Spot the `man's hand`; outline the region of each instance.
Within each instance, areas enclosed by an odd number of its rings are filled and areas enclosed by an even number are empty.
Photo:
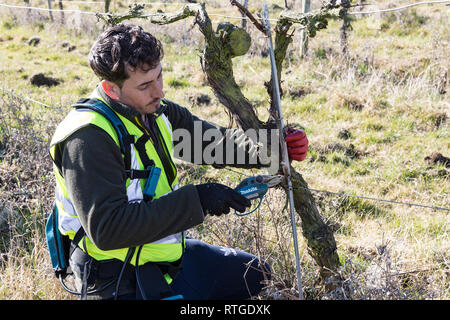
[[[290,161],[302,161],[306,158],[308,149],[308,145],[309,143],[306,134],[303,130],[290,128],[288,127],[284,129],[286,133],[285,140],[287,144],[288,152],[289,157]]]
[[[245,212],[246,208],[251,206],[251,201],[233,189],[221,184],[215,183],[206,183],[204,184],[196,185],[202,207],[205,215],[207,214],[217,216],[224,214],[228,214],[232,208],[242,213]]]

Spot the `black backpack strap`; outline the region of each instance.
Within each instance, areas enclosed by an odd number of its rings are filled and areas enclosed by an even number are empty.
[[[131,148],[130,144],[134,142],[134,136],[129,134],[125,126],[119,117],[115,113],[112,109],[100,100],[96,99],[82,98],[78,102],[71,106],[77,109],[87,108],[97,112],[103,115],[111,124],[114,128],[117,134],[119,141],[121,151],[124,155],[125,168],[131,168]]]
[[[69,257],[72,256],[74,250],[77,248],[78,244],[85,235],[85,231],[84,231],[83,227],[80,226],[80,227],[76,233],[73,239],[71,244]]]
[[[165,298],[172,297],[174,294],[171,288],[168,284],[163,274],[157,264],[151,262],[147,262],[147,263],[141,266],[136,266],[136,280],[137,278],[136,298],[139,300],[160,300]]]
[[[147,179],[149,174],[149,170],[141,170],[127,169],[131,167],[131,144],[135,145],[141,157],[145,168],[155,165],[154,161],[148,158],[145,148],[145,144],[150,138],[145,132],[135,143],[135,136],[128,133],[124,124],[111,108],[101,101],[97,99],[82,98],[75,104],[71,106],[78,109],[83,108],[87,108],[102,114],[105,118],[109,120],[112,125],[115,129],[119,139],[121,152],[123,153],[127,177],[131,179]]]
[[[144,192],[144,200],[149,201],[153,199],[154,188],[156,188],[156,184],[159,178],[160,169],[155,167],[155,163],[154,160],[150,159],[146,151],[145,144],[150,140],[150,136],[144,132],[143,134],[134,144],[141,158],[143,164],[146,170],[130,170],[130,179],[135,176],[137,178],[143,179],[147,179],[146,186]],[[151,188],[147,189],[148,185]],[[150,180],[155,179],[157,180]]]
[[[131,169],[129,170],[125,170],[128,177],[133,180],[134,179],[147,179],[149,174],[149,170],[143,170]]]
[[[135,272],[136,276],[136,299],[141,300],[159,300],[171,297],[173,296],[173,292],[171,288],[167,282],[161,270],[156,263],[152,262],[148,262],[143,265],[139,265],[139,257],[143,246],[140,246],[137,253],[136,260]]]
[[[131,166],[131,144],[134,143],[134,136],[132,135],[128,135],[123,139],[124,149],[125,153],[124,154],[124,158],[125,168],[130,168]]]
[[[144,166],[146,168],[150,166],[155,166],[155,165],[154,161],[149,158],[146,151],[145,146],[146,142],[150,140],[150,136],[148,134],[144,133],[134,144],[138,151]]]

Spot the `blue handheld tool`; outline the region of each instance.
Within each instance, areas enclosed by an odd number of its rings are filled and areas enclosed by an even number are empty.
[[[147,181],[146,181],[143,194],[144,194],[144,197],[149,197],[147,198],[152,199],[155,195],[156,187],[161,173],[161,169],[158,167],[152,166],[148,166],[147,169],[149,171],[149,175]]]
[[[238,216],[243,216],[248,215],[252,213],[259,208],[263,198],[269,188],[268,184],[264,183],[264,178],[261,176],[251,177],[247,178],[240,183],[235,189],[238,192],[245,197],[250,200],[255,200],[253,199],[259,198],[260,200],[257,206],[251,211],[247,213],[240,214],[236,212],[234,213]]]

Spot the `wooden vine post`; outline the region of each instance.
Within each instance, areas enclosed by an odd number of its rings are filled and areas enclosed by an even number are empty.
[[[52,12],[52,9],[51,0],[47,0],[48,4],[50,21],[51,19],[52,23],[54,20]]]
[[[206,10],[204,3],[188,3],[176,13],[145,13],[142,5],[131,6],[128,14],[122,15],[114,14],[98,15],[98,18],[111,25],[133,18],[147,19],[152,23],[162,25],[169,24],[190,17],[195,17],[195,22],[206,40],[200,60],[201,65],[209,84],[218,100],[228,109],[237,125],[245,131],[249,129],[270,129],[275,128],[275,105],[271,98],[270,115],[266,121],[260,120],[255,113],[255,108],[243,94],[235,80],[232,61],[234,57],[244,55],[249,49],[251,42],[250,36],[244,29],[229,23],[220,23],[215,31]],[[301,220],[302,232],[307,244],[308,251],[320,268],[321,279],[330,284],[332,279],[339,280],[335,273],[340,265],[336,244],[332,230],[324,221],[317,208],[312,193],[307,189],[308,185],[300,173],[291,167],[295,209]],[[288,47],[292,40],[292,35],[289,31],[293,24],[303,25],[309,37],[314,37],[317,31],[327,27],[327,19],[340,16],[340,6],[331,3],[324,6],[319,10],[303,14],[290,10],[285,10],[280,14],[275,30],[275,57],[277,66],[279,83],[281,83],[282,62],[284,61]],[[262,24],[247,11],[247,17],[259,30],[264,31]],[[265,83],[269,97],[272,97],[272,78]],[[240,6],[240,10],[247,10],[236,1],[232,0],[231,5]]]
[[[302,30],[301,33],[301,58],[304,58],[307,52],[308,44],[308,38],[305,30]],[[309,12],[310,10],[310,0],[302,0],[302,13],[304,14]]]
[[[348,58],[349,57],[348,52],[348,32],[351,31],[352,26],[351,25],[351,20],[349,14],[348,16],[348,11],[351,5],[351,0],[341,0],[342,6],[343,7],[342,14],[342,24],[340,28],[340,40],[341,52],[344,58]]]
[[[65,18],[64,13],[63,9],[64,11],[62,0],[59,0],[58,5],[59,5],[59,9],[61,14],[61,25],[64,25],[65,23]]]
[[[110,6],[111,0],[105,0],[104,3],[104,12],[107,13],[110,11]]]

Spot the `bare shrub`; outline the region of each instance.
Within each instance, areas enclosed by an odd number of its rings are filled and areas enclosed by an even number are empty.
[[[52,292],[44,289],[54,278],[50,263],[46,252],[44,231],[45,227],[45,221],[53,200],[53,182],[51,162],[48,151],[48,144],[57,120],[45,119],[45,112],[37,116],[31,112],[32,108],[20,99],[10,95],[2,95],[0,99],[1,112],[0,118],[0,251],[2,259],[0,261],[0,273],[2,277],[2,287],[0,287],[0,298],[16,299],[43,298]]]

